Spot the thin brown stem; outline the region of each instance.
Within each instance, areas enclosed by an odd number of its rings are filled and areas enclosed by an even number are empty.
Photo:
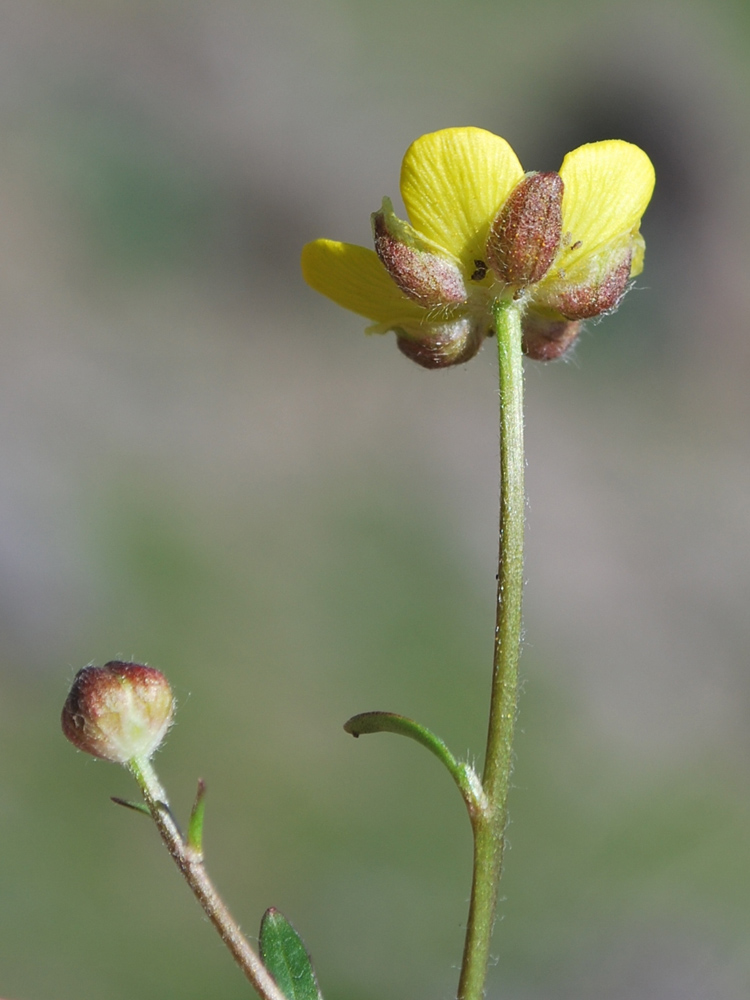
[[[144,759],[130,761],[130,769],[139,785],[147,806],[165,845],[199,903],[249,981],[263,1000],[287,1000],[247,940],[218,893],[206,871],[202,856],[191,850],[179,830],[170,810],[166,795],[150,762]]]

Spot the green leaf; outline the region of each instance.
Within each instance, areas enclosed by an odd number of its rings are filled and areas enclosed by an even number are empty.
[[[452,776],[462,795],[471,816],[485,808],[486,804],[480,779],[472,767],[457,760],[444,742],[426,727],[406,717],[391,712],[373,711],[355,715],[345,723],[344,730],[356,738],[366,733],[389,732],[405,736],[416,741],[426,748],[440,760]]]
[[[203,851],[202,847],[203,837],[203,826],[205,811],[205,794],[206,788],[203,780],[199,778],[196,798],[191,813],[188,826],[187,844],[188,848],[198,856],[202,857]]]
[[[279,911],[272,907],[267,910],[262,919],[259,938],[261,959],[288,1000],[322,1000],[322,998],[310,958],[300,937],[294,928]]]

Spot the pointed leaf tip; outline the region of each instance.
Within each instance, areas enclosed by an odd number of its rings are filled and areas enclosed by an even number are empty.
[[[147,806],[143,803],[134,802],[120,798],[121,797],[111,796],[111,801],[114,803],[137,812],[142,813],[150,817],[150,812]]]
[[[205,812],[205,796],[206,788],[204,780],[199,778],[195,801],[191,813],[188,826],[187,844],[189,849],[195,854],[202,858],[203,851],[202,847],[203,841],[203,827]]]
[[[270,907],[262,917],[259,939],[261,959],[287,1000],[323,1000],[320,991],[310,957],[299,934],[279,910]]]
[[[387,732],[405,736],[418,742],[440,759],[451,773],[455,773],[459,766],[457,761],[444,742],[426,727],[404,716],[395,713],[380,711],[373,711],[355,715],[344,724],[345,731],[356,737],[365,734]]]

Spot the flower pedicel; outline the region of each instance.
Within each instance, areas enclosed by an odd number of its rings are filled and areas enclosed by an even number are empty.
[[[426,368],[460,364],[474,356],[493,329],[492,302],[509,296],[522,307],[523,353],[543,361],[562,356],[576,339],[581,321],[614,310],[643,265],[644,243],[638,228],[654,187],[653,165],[641,148],[618,139],[586,144],[566,155],[559,172],[525,173],[507,141],[480,128],[449,128],[420,137],[407,151],[401,169],[401,193],[410,221],[398,219],[388,198],[372,217],[375,250],[321,238],[303,247],[302,274],[310,285],[339,304],[371,320],[370,333],[396,332],[401,351]]]

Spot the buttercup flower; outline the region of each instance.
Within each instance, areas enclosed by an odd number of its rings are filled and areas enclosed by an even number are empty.
[[[402,165],[400,187],[409,222],[398,219],[388,198],[372,217],[375,250],[321,238],[305,246],[302,255],[303,276],[314,289],[373,322],[367,333],[395,332],[402,352],[431,369],[460,363],[474,356],[492,330],[492,302],[500,297],[513,298],[523,311],[524,353],[544,361],[561,356],[576,339],[581,321],[615,309],[632,279],[642,271],[645,245],[638,228],[654,187],[654,168],[645,153],[636,146],[616,139],[584,145],[566,155],[559,173],[525,173],[507,141],[480,128],[450,128],[420,137],[408,149]]]

